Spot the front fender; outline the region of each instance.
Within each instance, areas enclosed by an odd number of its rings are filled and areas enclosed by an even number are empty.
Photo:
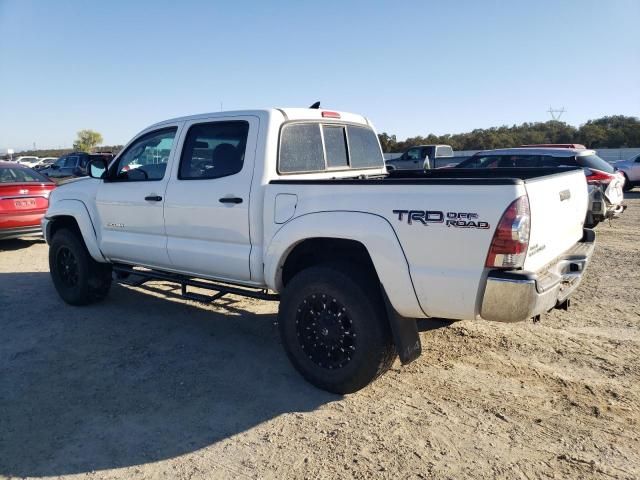
[[[104,263],[108,261],[103,256],[99,248],[96,232],[88,211],[85,205],[82,201],[69,199],[63,199],[51,204],[45,216],[42,221],[43,232],[47,243],[50,243],[51,237],[50,233],[52,224],[58,217],[72,217],[77,223],[88,251],[94,260]]]
[[[282,269],[287,257],[296,245],[305,240],[324,237],[357,241],[364,245],[368,252],[381,282],[392,306],[402,317],[417,318],[426,317],[417,299],[410,275],[409,266],[399,241],[392,227],[386,219],[375,214],[360,212],[338,211],[305,214],[295,218],[282,226],[273,237],[266,250],[264,271],[266,284],[275,291],[282,291]]]

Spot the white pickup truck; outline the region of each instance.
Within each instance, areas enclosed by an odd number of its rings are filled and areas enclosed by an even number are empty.
[[[50,246],[49,259],[52,280],[63,301],[76,306],[100,300],[108,293],[112,280],[137,284],[156,279],[178,283],[186,297],[209,301],[228,293],[280,301],[278,321],[284,347],[294,366],[312,383],[331,392],[346,393],[361,389],[388,369],[398,354],[403,364],[414,360],[422,352],[415,319],[434,317],[512,322],[534,318],[554,308],[568,307],[568,297],[579,283],[594,247],[594,232],[583,228],[587,202],[587,187],[583,170],[512,169],[467,171],[434,170],[424,177],[387,177],[381,148],[371,122],[359,115],[316,109],[274,109],[204,114],[165,121],[145,129],[130,142],[113,161],[95,160],[89,164],[90,176],[59,187],[51,193],[50,206],[41,225]],[[216,291],[216,295],[195,294],[190,286]]]

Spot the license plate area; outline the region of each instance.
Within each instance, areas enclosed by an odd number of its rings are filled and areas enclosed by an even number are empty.
[[[36,206],[36,199],[15,199],[14,201],[14,205],[16,209],[28,209],[35,208]]]

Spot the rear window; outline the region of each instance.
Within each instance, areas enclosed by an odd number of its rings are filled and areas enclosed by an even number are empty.
[[[324,156],[321,133],[319,124],[295,124],[287,126],[283,129],[281,138],[279,167],[281,172],[295,172],[318,171],[324,170],[325,166]]]
[[[436,148],[436,152],[435,156],[438,157],[452,157],[453,155],[453,151],[452,147],[448,146],[437,146]]]
[[[50,182],[50,180],[34,171],[29,169],[6,167],[0,167],[0,183],[29,182]]]
[[[352,168],[379,168],[383,166],[384,162],[378,139],[374,132],[370,128],[353,126],[348,126],[347,129]]]
[[[327,163],[327,168],[337,168],[342,167],[344,168],[348,166],[347,147],[345,132],[345,127],[339,126],[324,126],[323,129],[326,153]]]
[[[377,137],[371,128],[348,125],[335,125],[312,123],[285,124],[281,134],[279,162],[279,172],[284,173],[321,172],[330,169],[345,170],[350,169],[382,168],[384,162]]]
[[[594,154],[595,155],[578,156],[577,159],[578,162],[581,166],[601,171],[608,173],[614,173],[615,171],[614,167],[604,160],[598,156]]]

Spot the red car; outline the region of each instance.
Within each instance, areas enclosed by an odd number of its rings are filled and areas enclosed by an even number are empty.
[[[49,205],[49,194],[56,186],[51,180],[31,169],[20,164],[0,161],[0,240],[42,233],[40,223]]]

